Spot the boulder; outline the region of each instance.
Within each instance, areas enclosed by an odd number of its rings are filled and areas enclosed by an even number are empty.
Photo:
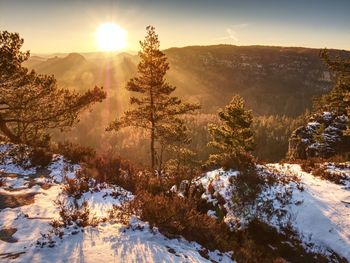
[[[310,157],[317,157],[328,158],[337,154],[350,151],[349,136],[344,135],[344,130],[345,132],[349,120],[347,116],[343,115],[338,116],[337,114],[329,112],[325,112],[312,115],[305,126],[302,126],[294,130],[289,140],[288,158],[292,160],[299,159],[306,159]]]

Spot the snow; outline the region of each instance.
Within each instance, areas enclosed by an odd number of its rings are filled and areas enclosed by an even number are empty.
[[[223,218],[225,222],[229,225],[232,230],[243,228],[253,219],[257,217],[269,223],[274,222],[274,226],[278,227],[282,222],[286,222],[288,218],[281,218],[282,210],[285,205],[281,200],[288,200],[288,193],[292,187],[297,189],[297,184],[291,181],[287,184],[278,184],[268,187],[266,186],[257,198],[255,203],[247,204],[243,207],[235,202],[236,197],[235,194],[236,190],[233,182],[235,177],[239,175],[239,172],[231,170],[226,172],[221,169],[206,173],[203,177],[199,178],[196,184],[202,184],[205,190],[202,197],[215,206],[220,208],[226,210],[227,214]],[[273,174],[267,172],[265,166],[257,166],[257,170],[263,176],[269,176]],[[208,211],[208,215],[215,217],[218,216],[215,211]],[[273,210],[272,215],[271,214],[270,210]]]
[[[6,187],[8,187],[10,189],[18,189],[25,188],[28,184],[28,180],[27,182],[26,178],[9,177],[5,177],[5,181]]]
[[[75,177],[75,173],[81,168],[80,165],[76,164],[71,164],[70,162],[66,161],[62,155],[54,155],[52,163],[48,166],[48,170],[50,171],[50,175],[57,183],[61,183],[64,177],[70,178],[74,178]]]
[[[201,177],[197,183],[201,183],[206,191],[203,193],[202,198],[206,199],[209,202],[213,202],[214,205],[216,205],[218,201],[214,196],[219,193],[227,202],[232,198],[232,194],[233,190],[230,180],[231,177],[235,177],[240,173],[236,171],[232,171],[226,172],[222,169],[218,169],[220,170],[215,170],[207,173],[202,177]]]
[[[325,171],[330,174],[337,176],[340,178],[340,183],[345,186],[345,189],[350,189],[350,162],[344,163],[335,163],[329,162],[323,164],[322,167],[325,168]]]
[[[320,125],[320,123],[315,121],[307,123],[307,126],[312,129],[317,129]]]
[[[331,120],[333,116],[331,112],[323,112],[323,119],[327,121],[330,121]]]
[[[307,243],[311,243],[315,244],[313,250],[326,253],[328,248],[332,249],[339,254],[350,260],[350,206],[343,202],[350,200],[350,191],[340,185],[335,184],[329,181],[318,178],[308,173],[302,171],[301,166],[294,164],[287,164],[283,165],[277,164],[273,164],[269,166],[283,173],[297,175],[301,180],[304,187],[304,191],[293,191],[293,201],[288,207],[288,211],[291,216],[291,222],[295,230],[297,230],[303,240]]]
[[[53,229],[49,222],[59,217],[58,210],[54,204],[55,200],[62,198],[62,180],[65,176],[74,177],[76,171],[80,169],[79,165],[69,164],[62,156],[56,155],[53,161],[49,166],[49,178],[35,177],[36,168],[31,168],[30,172],[15,165],[9,157],[5,163],[1,163],[1,176],[6,178],[6,185],[0,188],[0,194],[15,195],[34,194],[34,203],[13,208],[7,208],[0,210],[0,229],[16,228],[16,232],[11,236],[18,242],[10,243],[0,240],[0,262],[7,262],[209,262],[213,260],[224,263],[232,262],[230,253],[221,253],[217,251],[208,251],[209,260],[200,254],[205,249],[196,243],[187,241],[183,238],[169,239],[147,224],[132,216],[128,227],[118,222],[111,221],[99,224],[95,227],[90,226],[83,228],[79,228],[72,226],[63,229],[62,239],[52,233]],[[100,185],[92,191],[84,193],[79,201],[87,201],[92,213],[99,218],[105,217],[113,205],[118,206],[132,199],[132,194],[118,186]],[[50,187],[45,190],[38,184],[33,184],[29,189],[28,180],[30,179],[37,183],[50,182]],[[14,255],[19,252],[18,258],[6,258],[6,255]],[[1,145],[0,150],[6,148]],[[31,174],[30,178],[25,175]]]
[[[88,192],[83,194],[81,201],[87,201],[89,206],[91,210],[97,217],[102,218],[107,216],[109,210],[113,208],[113,205],[121,206],[124,201],[132,200],[133,197],[131,193],[127,191],[120,187],[109,187],[103,188],[99,191],[93,192]],[[117,193],[118,198],[113,197],[113,193]]]
[[[32,174],[36,172],[36,169],[32,167],[29,167],[30,163],[27,162],[25,166],[27,167],[23,167],[23,165],[19,165],[15,163],[9,154],[10,149],[18,148],[21,147],[13,144],[0,143],[0,174],[6,171],[6,173],[11,173],[15,174],[28,175]]]
[[[232,202],[233,194],[235,190],[230,178],[238,175],[238,171],[230,171],[226,172],[220,169],[206,173],[203,177],[199,178],[197,182],[202,184],[205,190],[202,197],[212,204],[217,205],[219,201],[218,194],[225,200],[224,206],[227,210],[227,214],[224,219],[229,226],[235,228],[241,227],[253,217],[257,217],[278,229],[282,227],[291,226],[296,232],[307,250],[328,255],[333,251],[350,261],[350,190],[347,184],[341,185],[316,177],[311,174],[302,171],[301,166],[294,164],[268,164],[266,165],[257,167],[259,173],[263,176],[276,176],[283,179],[282,182],[264,187],[257,199],[257,204],[247,208],[246,213],[238,214]],[[348,183],[350,186],[350,165],[329,163],[325,165],[330,172],[344,174],[349,178]],[[258,209],[267,205],[271,203],[271,214],[262,212]],[[215,217],[216,215],[215,211],[209,210],[208,215]]]
[[[52,233],[51,221],[59,216],[54,201],[62,197],[62,181],[65,176],[73,178],[81,166],[66,161],[63,156],[56,155],[48,168],[48,177],[36,176],[37,171],[36,167],[24,168],[14,163],[10,156],[6,156],[0,161],[1,177],[5,179],[5,185],[0,188],[0,195],[34,195],[34,203],[24,204],[14,208],[7,208],[0,210],[0,229],[14,228],[18,230],[12,236],[18,242],[10,243],[0,240],[0,262],[8,262],[161,262],[209,262],[213,260],[220,262],[232,262],[230,253],[221,253],[217,251],[207,251],[209,259],[202,257],[203,247],[196,243],[187,241],[182,238],[169,239],[147,224],[132,216],[129,227],[114,221],[101,223],[94,227],[77,228],[72,226],[63,229],[62,239]],[[304,172],[298,164],[270,164],[257,166],[257,170],[263,177],[276,176],[282,180],[272,185],[266,185],[258,197],[256,204],[251,206],[242,214],[238,214],[233,201],[235,190],[233,182],[239,171],[225,171],[221,169],[206,173],[194,182],[198,185],[202,185],[205,190],[202,197],[214,205],[222,206],[228,211],[224,219],[231,227],[240,227],[252,217],[257,216],[278,229],[289,224],[297,232],[306,249],[327,255],[334,251],[350,261],[350,163],[324,163],[323,167],[330,173],[341,175],[343,179],[342,184],[336,184]],[[87,201],[93,215],[103,219],[113,206],[119,206],[133,198],[132,194],[117,186],[107,185],[101,185],[83,194],[79,202]],[[260,207],[264,207],[268,204],[272,206],[271,215],[258,212]],[[20,253],[25,252],[14,259],[5,258],[4,253]],[[10,147],[0,143],[0,153],[5,153]],[[208,216],[217,217],[216,211],[208,210]],[[49,183],[49,188],[40,187],[42,183]]]
[[[104,223],[95,228],[91,227],[84,228],[84,231],[71,236],[67,239],[63,238],[55,247],[51,248],[46,247],[33,254],[30,259],[36,262],[41,262],[46,260],[48,262],[141,262],[211,262],[199,255],[200,245],[181,239],[169,239],[165,237],[156,230],[152,229],[145,223],[139,221],[134,218],[131,223],[131,227],[127,227],[117,224]],[[211,252],[221,262],[232,262],[227,255],[220,256],[218,252]]]

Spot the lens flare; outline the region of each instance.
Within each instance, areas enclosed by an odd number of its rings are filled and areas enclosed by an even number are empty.
[[[108,52],[113,51],[119,51],[125,49],[127,45],[127,34],[126,30],[125,30],[118,25],[113,23],[104,23],[99,26],[96,33],[96,39],[98,46],[100,50]]]

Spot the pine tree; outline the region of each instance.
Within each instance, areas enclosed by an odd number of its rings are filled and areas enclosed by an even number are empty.
[[[110,124],[107,130],[119,130],[120,128],[130,126],[144,129],[148,132],[150,140],[151,166],[153,171],[156,167],[157,163],[161,163],[162,149],[161,144],[165,139],[169,133],[182,130],[184,124],[181,116],[199,109],[199,104],[184,103],[178,98],[171,95],[176,88],[167,83],[165,77],[166,73],[169,69],[167,58],[163,52],[159,50],[160,44],[154,26],[147,26],[147,34],[144,41],[140,41],[141,49],[139,56],[141,60],[138,66],[138,76],[129,80],[126,87],[130,91],[137,95],[130,97],[130,103],[131,109],[124,112],[124,115]]]
[[[16,33],[12,33],[5,31],[0,31],[0,133],[7,139],[16,143],[24,143],[35,145],[47,143],[49,138],[49,129],[56,128],[64,129],[73,125],[78,119],[79,113],[95,102],[100,102],[106,97],[106,93],[100,88],[96,87],[92,90],[88,90],[85,94],[81,94],[65,89],[59,89],[54,76],[40,75],[23,67],[22,63],[29,59],[30,53],[21,51],[24,40]]]
[[[230,103],[225,108],[220,110],[218,114],[220,123],[216,124],[209,124],[208,129],[212,140],[208,143],[208,147],[212,147],[218,150],[218,154],[211,154],[209,157],[209,163],[219,165],[225,168],[242,168],[245,166],[249,166],[252,162],[252,157],[250,153],[254,148],[254,141],[253,132],[251,128],[252,122],[252,115],[251,110],[245,110],[244,99],[238,95],[234,95]]]
[[[330,58],[327,50],[323,50],[320,55],[324,62],[328,67],[335,77],[335,84],[329,93],[315,99],[314,104],[314,109],[316,112],[325,111],[333,112],[337,115],[345,115],[350,119],[350,59],[334,58]],[[348,121],[346,130],[344,134],[350,134],[350,122]]]

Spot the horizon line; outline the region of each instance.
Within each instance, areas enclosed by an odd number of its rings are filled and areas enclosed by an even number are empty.
[[[261,47],[282,48],[295,48],[306,49],[323,50],[321,49],[333,50],[346,51],[350,52],[350,48],[348,49],[338,48],[318,47],[296,46],[271,45],[259,44],[246,45],[228,44],[223,43],[221,44],[208,44],[210,45],[202,44],[198,44],[182,46],[178,46],[170,47],[162,49],[160,50],[164,51],[172,49],[178,49],[192,47],[205,47],[222,46],[245,47]],[[52,55],[56,55],[54,56],[60,55],[76,53],[81,54],[91,54],[95,53],[100,54],[100,53],[104,54],[108,54],[108,53],[112,54],[129,53],[135,53],[132,55],[136,55],[139,51],[140,50],[132,50],[110,51],[108,52],[96,50],[88,51],[62,51],[54,52],[56,51],[48,52],[32,52],[29,48],[28,51],[29,51],[31,56],[46,55],[44,56]]]

